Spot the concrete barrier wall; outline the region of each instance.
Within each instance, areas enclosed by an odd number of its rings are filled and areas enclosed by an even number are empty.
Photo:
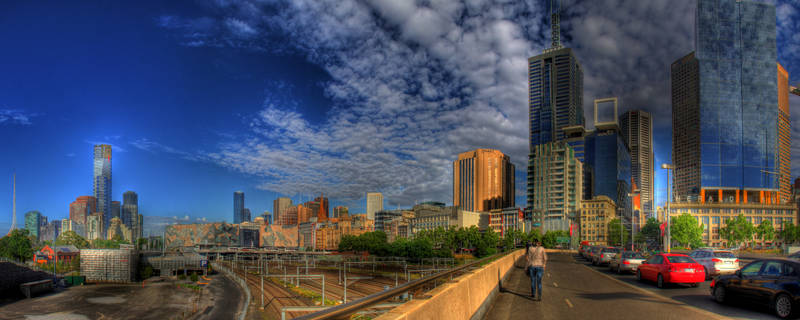
[[[498,291],[500,280],[506,277],[507,273],[513,269],[515,263],[524,253],[524,249],[519,249],[479,269],[465,274],[427,293],[431,298],[413,300],[389,311],[376,319],[383,320],[414,320],[433,319],[452,320],[470,319],[474,316],[481,317],[488,303]]]

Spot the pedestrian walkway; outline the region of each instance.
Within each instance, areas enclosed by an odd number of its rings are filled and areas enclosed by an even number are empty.
[[[617,319],[725,319],[666,298],[645,294],[624,284],[593,271],[575,262],[574,254],[564,253],[551,253],[543,281],[543,292],[542,301],[534,301],[530,296],[530,278],[524,273],[522,260],[518,261],[510,276],[503,284],[501,291],[497,296],[486,314],[485,319],[491,320],[498,319]]]

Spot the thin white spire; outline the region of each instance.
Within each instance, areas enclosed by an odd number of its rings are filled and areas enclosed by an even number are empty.
[[[16,229],[16,182],[15,184],[16,179],[16,175],[14,172],[13,179],[13,184],[12,191],[13,189],[12,214],[12,223],[8,234],[10,235],[13,230]]]

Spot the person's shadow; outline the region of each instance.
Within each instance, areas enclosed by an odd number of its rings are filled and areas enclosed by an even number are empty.
[[[524,293],[515,291],[508,288],[504,287],[504,282],[502,278],[498,273],[498,279],[500,279],[498,286],[500,293],[509,293],[526,299],[535,301],[533,297],[528,293]],[[525,256],[520,256],[522,257],[518,258],[514,265],[514,269],[521,269],[523,274],[527,277],[527,273],[525,273],[525,266],[524,262]],[[511,274],[505,282],[508,282],[515,275]]]

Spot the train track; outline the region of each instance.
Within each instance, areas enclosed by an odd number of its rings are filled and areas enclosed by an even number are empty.
[[[264,304],[269,303],[264,311],[270,313],[271,318],[278,319],[281,317],[281,308],[288,306],[310,306],[311,304],[306,297],[300,297],[295,293],[265,278],[264,282]],[[252,303],[260,304],[261,285],[261,281],[259,276],[248,273],[241,269],[233,269],[236,274],[245,279],[253,296]],[[287,317],[292,318],[305,314],[301,312],[287,312]]]

